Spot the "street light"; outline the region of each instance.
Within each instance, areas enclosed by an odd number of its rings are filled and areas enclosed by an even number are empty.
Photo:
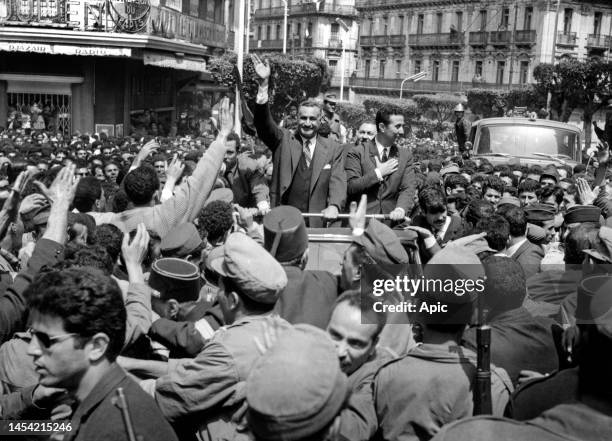
[[[335,21],[337,23],[341,26],[345,33],[344,38],[341,39],[341,49],[342,47],[341,55],[341,60],[340,66],[341,72],[340,95],[340,101],[344,101],[343,100],[344,80],[346,67],[345,66],[345,41],[347,37],[348,39],[348,34],[350,29],[348,25],[340,18],[336,18]]]
[[[287,46],[287,28],[288,22],[287,24],[288,18],[288,0],[282,0],[284,5],[284,21],[283,42],[283,54],[286,54]]]
[[[400,99],[402,98],[403,94],[403,88],[406,81],[412,81],[416,82],[422,79],[429,74],[427,73],[429,72],[424,71],[422,72],[421,72],[406,78],[401,82],[400,91]]]

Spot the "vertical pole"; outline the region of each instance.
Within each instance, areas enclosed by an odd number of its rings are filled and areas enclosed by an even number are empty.
[[[340,93],[340,101],[343,101],[344,87],[344,80],[346,67],[345,66],[345,41],[348,36],[346,31],[344,31],[344,37],[341,42],[342,47],[340,65],[341,72]]]
[[[510,67],[509,76],[508,89],[510,90],[512,89],[512,85],[514,70],[514,62],[516,34],[517,27],[518,13],[518,3],[519,2],[515,1],[515,5],[514,24],[512,33],[511,38],[511,46]]]
[[[556,9],[554,26],[553,41],[553,45],[551,53],[551,64],[555,65],[556,53],[556,47],[558,27],[558,21],[560,5],[560,0],[557,0],[557,4]],[[551,107],[552,93],[549,91],[547,95],[547,105],[548,119],[552,119],[551,111]]]
[[[237,69],[242,79],[243,73],[244,43],[245,25],[245,0],[238,0],[237,4],[238,6],[238,29],[236,33],[237,53]],[[240,91],[236,85],[235,104],[235,117],[234,130],[239,136],[241,135],[240,106]]]
[[[288,11],[288,0],[283,0],[284,6],[284,19],[283,40],[283,54],[286,54],[287,46],[287,31]]]
[[[245,34],[244,39],[245,37],[245,41],[244,54],[248,54],[250,49],[250,45],[251,17],[251,11],[252,1],[254,0],[247,0],[246,15],[246,27]]]

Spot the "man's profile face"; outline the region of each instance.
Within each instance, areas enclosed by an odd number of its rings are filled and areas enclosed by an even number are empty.
[[[316,137],[320,124],[321,111],[318,107],[312,106],[300,106],[298,113],[298,131],[302,138],[307,139],[311,139]]]
[[[554,219],[548,221],[544,221],[542,227],[544,230],[546,234],[546,238],[544,243],[548,244],[552,241],[556,232],[555,229],[555,223]]]
[[[31,328],[35,331],[41,333],[42,338],[37,337],[35,333],[28,346],[28,355],[32,356],[36,372],[40,375],[39,382],[42,386],[64,388],[74,392],[78,387],[83,375],[90,367],[88,356],[88,345],[79,348],[76,340],[77,336],[69,334],[64,328],[63,320],[57,317],[39,314],[34,311]],[[50,343],[47,347],[46,343]]]
[[[327,329],[327,331],[335,344],[342,371],[347,375],[351,374],[361,367],[370,357],[374,350],[376,343],[375,335],[377,330],[377,325],[373,324],[361,324],[361,312],[359,308],[351,305],[347,302],[342,302],[335,307]]]
[[[390,118],[389,124],[385,125],[381,123],[382,130],[380,133],[387,141],[391,143],[395,143],[400,138],[404,136],[404,115],[391,115]]]
[[[373,140],[376,134],[376,128],[375,124],[368,123],[364,123],[359,127],[358,134],[358,138],[360,142],[367,142],[365,141]]]
[[[336,108],[336,102],[328,100],[324,100],[324,111],[327,113],[334,113]]]

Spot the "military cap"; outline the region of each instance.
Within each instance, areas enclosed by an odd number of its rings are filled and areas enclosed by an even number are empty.
[[[324,100],[328,102],[335,103],[337,102],[337,98],[335,94],[326,94]]]
[[[203,242],[194,224],[190,223],[182,223],[174,227],[165,235],[161,241],[160,247],[162,255],[181,258],[189,255],[195,251]]]
[[[271,210],[263,219],[264,237],[264,247],[280,262],[288,262],[296,259],[302,256],[308,247],[308,236],[304,220],[302,214],[297,208],[290,206],[278,206]]]
[[[287,284],[287,277],[285,271],[275,258],[255,241],[243,233],[231,233],[223,246],[223,253],[221,257],[217,254],[209,257],[209,266],[217,273],[224,277],[231,279],[241,293],[256,302],[266,304],[272,304],[276,302],[280,294]]]
[[[160,293],[161,299],[166,300],[173,298],[180,302],[195,301],[199,299],[200,285],[200,272],[198,267],[194,264],[183,259],[173,258],[161,258],[154,262],[151,268],[151,272],[149,278],[149,286]]]
[[[205,206],[209,204],[210,202],[220,200],[229,203],[233,203],[234,196],[232,190],[228,188],[215,188],[210,194],[204,205]]]
[[[458,165],[454,163],[453,163],[441,168],[440,172],[441,178],[445,178],[443,177],[449,174],[458,174],[460,173],[460,169]]]
[[[546,233],[543,228],[533,224],[529,223],[527,225],[526,236],[529,241],[534,243],[539,244],[546,239]]]
[[[591,205],[575,205],[570,208],[566,211],[564,219],[564,223],[567,225],[575,223],[592,222],[600,223],[601,209],[595,206]]]
[[[610,294],[612,291],[612,276],[608,275],[593,275],[582,280],[578,288],[576,316],[576,322],[579,324],[595,324],[600,332],[604,334],[609,338],[612,338],[612,297]]]
[[[550,205],[546,204],[537,204],[533,205],[530,205],[524,208],[526,218],[528,222],[536,222],[549,221],[554,219],[556,213],[554,207]]]
[[[409,263],[409,258],[407,253],[401,244],[396,234],[388,227],[375,219],[371,219],[363,235],[353,237],[353,242],[362,246],[368,255],[378,264],[398,264]]]
[[[431,258],[426,265],[423,272],[424,279],[427,283],[428,288],[419,290],[416,297],[423,302],[434,304],[440,302],[447,305],[446,311],[440,311],[433,314],[425,313],[419,314],[419,322],[427,324],[469,324],[473,313],[474,304],[478,295],[485,294],[476,290],[476,280],[485,278],[485,270],[479,258],[469,247],[461,245],[446,246]],[[472,286],[468,289],[466,281],[471,281]]]
[[[559,174],[555,166],[553,165],[549,165],[544,168],[540,177],[540,182],[544,176],[553,177],[557,182],[559,179]]]
[[[247,419],[249,426],[258,439],[264,439],[270,441],[295,441],[305,439],[322,431],[333,421],[343,407],[349,393],[348,380],[340,368],[334,343],[324,331],[307,324],[298,324],[280,334],[276,342],[256,363],[247,379],[246,387]]]
[[[519,199],[513,196],[505,196],[500,199],[498,203],[498,207],[502,205],[507,204],[513,205],[517,207],[520,207],[520,203]]]

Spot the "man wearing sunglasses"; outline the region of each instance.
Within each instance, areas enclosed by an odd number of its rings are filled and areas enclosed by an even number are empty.
[[[32,337],[27,352],[33,359],[41,386],[66,389],[72,399],[71,432],[64,436],[64,441],[99,439],[128,440],[121,407],[115,404],[118,388],[122,388],[131,416],[132,424],[137,436],[147,440],[177,440],[176,436],[151,397],[147,396],[115,361],[124,344],[127,315],[120,288],[114,280],[93,267],[83,267],[52,271],[40,274],[25,292],[30,310],[31,332]]]

